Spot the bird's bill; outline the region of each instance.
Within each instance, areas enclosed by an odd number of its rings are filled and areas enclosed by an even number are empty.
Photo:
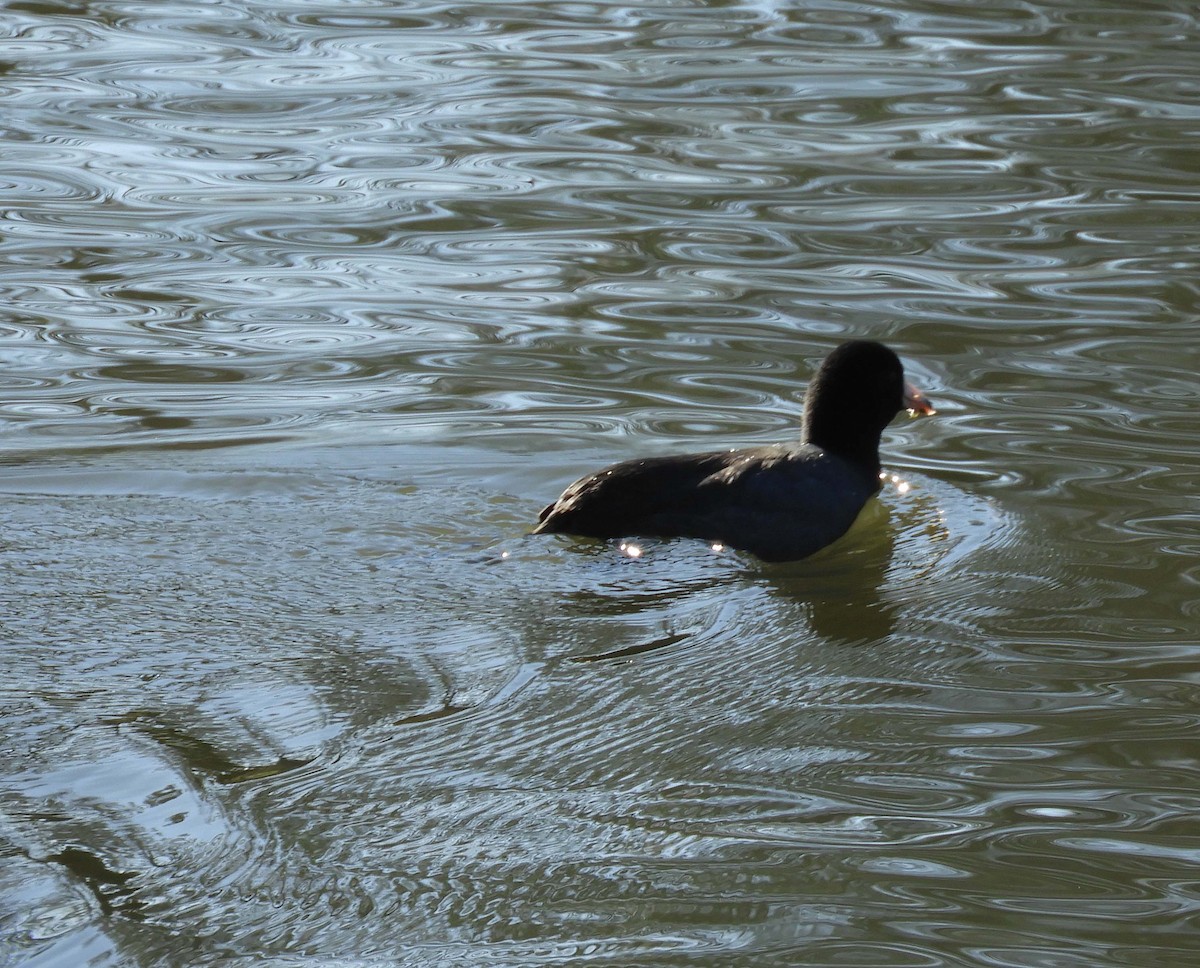
[[[924,394],[911,384],[905,384],[902,404],[911,416],[930,415],[937,413],[935,409]]]

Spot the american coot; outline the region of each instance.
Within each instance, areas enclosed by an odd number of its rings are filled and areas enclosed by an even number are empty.
[[[563,533],[597,538],[642,537],[696,537],[750,552],[767,561],[795,560],[810,555],[841,537],[880,486],[879,445],[882,431],[902,408],[921,415],[935,412],[923,395],[905,382],[902,364],[893,351],[877,342],[855,341],[839,345],[824,361],[805,396],[801,443],[625,461],[577,480],[541,512],[534,533]]]

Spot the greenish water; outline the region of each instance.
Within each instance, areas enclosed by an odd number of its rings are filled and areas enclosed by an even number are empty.
[[[1192,966],[1200,955],[1200,708],[1197,438],[1200,23],[1191,3],[1050,2],[441,4],[406,2],[53,3],[10,2],[0,18],[0,630],[7,670],[0,695],[0,963],[46,966],[297,964],[724,966]],[[696,542],[643,542],[639,558],[606,544],[526,535],[540,507],[578,474],[624,457],[764,443],[795,434],[804,384],[830,347],[857,336],[888,341],[940,409],[934,419],[896,422],[884,438],[888,482],[877,505],[842,543],[810,561],[773,567]]]

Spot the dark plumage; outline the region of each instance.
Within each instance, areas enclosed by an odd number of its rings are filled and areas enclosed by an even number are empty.
[[[840,345],[826,358],[806,393],[801,443],[625,461],[577,480],[541,512],[534,533],[564,533],[597,538],[642,537],[696,537],[748,551],[769,562],[807,557],[845,534],[867,501],[880,489],[879,443],[883,429],[902,408],[919,413],[935,412],[922,395],[904,382],[903,366],[894,352],[877,342],[855,341]]]

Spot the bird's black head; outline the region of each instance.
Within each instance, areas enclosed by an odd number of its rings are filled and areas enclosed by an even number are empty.
[[[912,396],[905,384],[903,367],[895,352],[880,343],[871,341],[851,341],[838,346],[824,361],[809,387],[805,398],[803,440],[850,461],[874,478],[878,477],[880,466],[878,450],[882,431],[900,410],[913,405],[912,401],[917,400],[926,407],[923,398]]]

